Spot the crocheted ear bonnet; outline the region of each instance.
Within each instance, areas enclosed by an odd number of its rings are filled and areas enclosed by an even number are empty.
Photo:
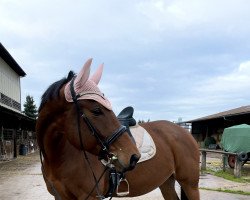
[[[110,110],[112,110],[112,107],[110,102],[109,101],[100,90],[97,86],[101,78],[103,69],[103,64],[101,64],[94,74],[93,74],[91,78],[89,78],[90,72],[90,68],[92,61],[92,59],[88,59],[81,70],[77,75],[74,81],[74,88],[76,95],[79,95],[78,99],[88,99],[97,101],[99,103],[105,107]],[[66,100],[69,102],[73,102],[73,101],[70,90],[70,82],[66,84],[64,91]]]

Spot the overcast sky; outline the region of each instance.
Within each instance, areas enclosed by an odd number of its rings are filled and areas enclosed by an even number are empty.
[[[166,120],[177,121],[180,116],[185,121],[250,104],[250,1],[246,0],[134,0],[127,1],[117,0],[76,0],[72,1],[54,0],[24,0],[20,1],[12,0],[0,0],[0,41],[28,75],[21,80],[22,88],[22,105],[27,94],[34,97],[37,107],[40,103],[40,97],[50,84],[66,76],[71,69],[78,73],[87,58],[93,57],[92,74],[98,65],[104,62],[104,72],[100,84],[100,88],[110,100],[116,114],[125,107],[129,105],[135,107],[135,119]]]

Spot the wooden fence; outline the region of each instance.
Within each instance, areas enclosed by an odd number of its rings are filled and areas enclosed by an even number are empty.
[[[0,131],[0,160],[9,160],[15,158],[21,153],[21,155],[25,155],[34,151],[38,148],[37,145],[36,136],[35,132],[20,130],[11,129],[7,129],[1,128]],[[24,151],[19,151],[22,150]]]
[[[201,170],[206,170],[206,158],[207,152],[222,154],[223,171],[225,171],[227,163],[227,159],[228,155],[232,155],[236,156],[235,163],[234,172],[234,176],[237,178],[241,177],[241,172],[242,162],[240,161],[237,153],[228,152],[216,150],[204,149],[200,149],[200,151],[202,155],[201,166]]]

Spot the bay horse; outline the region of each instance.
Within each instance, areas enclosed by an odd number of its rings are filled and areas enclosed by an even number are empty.
[[[100,66],[91,78],[89,78],[90,70],[92,59],[88,59],[81,71],[75,76],[73,72],[70,72],[67,78],[64,78],[52,84],[45,92],[42,96],[36,127],[37,139],[40,150],[43,176],[48,190],[57,200],[80,199],[86,199],[91,200],[104,198],[103,194],[108,192],[113,179],[106,169],[111,166],[117,172],[126,175],[130,190],[128,197],[133,197],[145,194],[159,187],[163,195],[164,199],[179,199],[174,187],[176,179],[182,188],[182,194],[181,199],[198,200],[199,196],[198,184],[199,180],[199,152],[197,144],[191,135],[182,128],[175,124],[167,121],[157,121],[140,124],[149,132],[155,143],[156,147],[156,155],[151,159],[137,164],[140,154],[128,132],[119,122],[113,111],[110,103],[97,86],[100,80],[102,73],[103,65]],[[107,164],[106,166],[99,160],[105,160]],[[109,196],[117,196],[113,192]],[[120,190],[124,189],[122,184]]]

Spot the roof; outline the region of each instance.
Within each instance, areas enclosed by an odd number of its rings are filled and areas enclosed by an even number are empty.
[[[0,41],[0,56],[14,71],[20,76],[24,77],[26,74],[23,70],[14,59],[10,54],[5,48]]]
[[[6,113],[10,115],[15,116],[21,119],[24,119],[28,121],[34,121],[35,123],[36,119],[34,119],[20,112],[13,110],[15,109],[10,109],[6,107],[5,106],[0,104],[0,113]]]
[[[188,121],[185,121],[190,123],[195,122],[209,120],[215,119],[228,117],[237,115],[250,114],[250,105],[246,106],[244,106],[237,108],[226,111],[221,112],[214,114],[203,117]]]

